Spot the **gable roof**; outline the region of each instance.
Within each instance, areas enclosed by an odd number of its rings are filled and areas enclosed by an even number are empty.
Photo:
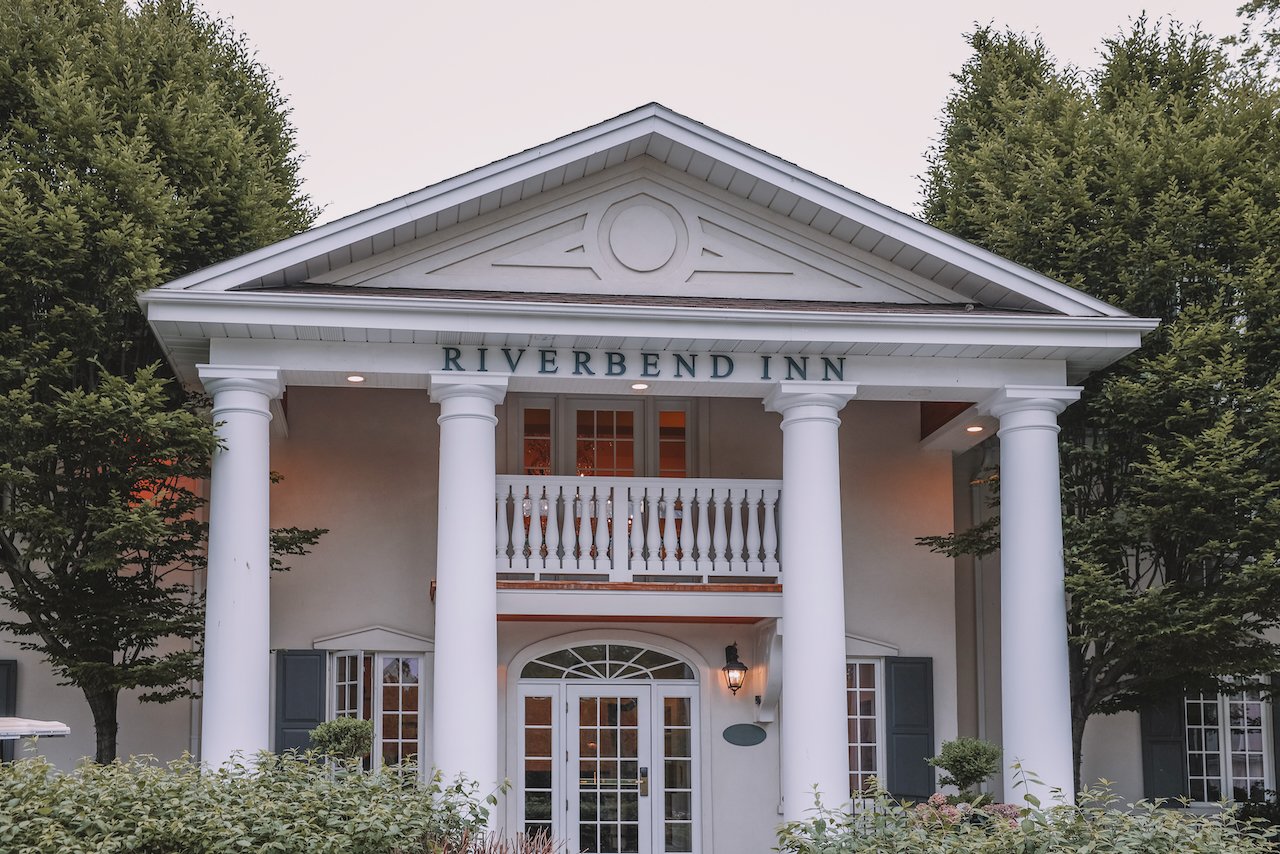
[[[893,264],[984,307],[1085,317],[1129,317],[1125,312],[661,106],[653,103],[523,152],[172,281],[158,291],[232,291],[277,290],[311,283],[338,269],[644,156]]]

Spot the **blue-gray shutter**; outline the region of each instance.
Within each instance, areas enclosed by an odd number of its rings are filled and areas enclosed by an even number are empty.
[[[1162,798],[1167,800],[1166,806],[1180,806],[1175,799],[1189,795],[1184,716],[1184,700],[1180,696],[1169,699],[1151,703],[1141,710],[1140,717],[1144,791],[1144,797],[1148,799]]]
[[[303,750],[311,746],[309,732],[325,720],[326,672],[327,653],[322,650],[278,650],[276,662],[276,692],[275,747],[277,754],[289,749]]]
[[[17,716],[17,660],[0,660],[0,716]],[[8,762],[14,759],[16,741],[10,740],[0,741],[0,761]]]
[[[925,761],[935,755],[933,700],[932,658],[924,657],[893,657],[885,659],[886,759],[886,786],[896,798],[917,801],[927,799],[936,790],[934,768]]]

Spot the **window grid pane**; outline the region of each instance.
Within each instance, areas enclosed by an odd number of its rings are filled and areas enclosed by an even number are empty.
[[[575,474],[579,476],[630,477],[635,475],[635,413],[629,410],[593,410],[579,409],[576,416],[575,455]]]
[[[552,439],[552,417],[550,408],[528,408],[523,411],[523,434],[522,438],[523,458],[523,474],[546,476],[552,473],[551,459]]]
[[[687,457],[687,413],[681,410],[660,411],[658,415],[659,429],[658,439],[659,451],[659,477],[684,477],[688,476]]]
[[[867,790],[873,776],[879,776],[879,756],[877,712],[877,692],[876,667],[872,662],[848,663],[846,669],[848,740],[850,768],[850,793],[854,794]]]
[[[1264,722],[1265,701],[1257,690],[1227,695],[1199,693],[1187,696],[1184,703],[1189,795],[1193,801],[1213,803],[1226,799],[1239,801],[1264,799],[1269,759],[1267,755]]]
[[[340,655],[335,658],[334,707],[334,717],[339,718],[360,718],[359,690],[360,684],[360,656],[353,654]]]
[[[381,753],[384,765],[396,765],[407,760],[416,760],[418,755],[419,733],[418,695],[420,682],[419,659],[415,657],[403,657],[394,656],[382,658],[382,738]]]

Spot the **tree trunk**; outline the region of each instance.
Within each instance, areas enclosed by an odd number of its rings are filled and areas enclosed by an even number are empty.
[[[1088,718],[1087,714],[1073,702],[1072,707],[1072,723],[1073,777],[1074,787],[1078,797],[1081,787],[1082,744],[1085,728]]]
[[[118,692],[114,690],[106,690],[92,691],[84,689],[86,699],[93,715],[96,738],[95,763],[106,764],[115,760],[117,756],[118,716]]]

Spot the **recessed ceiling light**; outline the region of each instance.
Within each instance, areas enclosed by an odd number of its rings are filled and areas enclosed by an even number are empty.
[[[981,425],[974,424],[966,427],[965,430],[970,433],[978,433],[983,432],[985,428]]]
[[[631,389],[639,391],[644,390],[649,388],[649,384],[642,382],[636,382],[631,384]]]
[[[358,374],[352,374],[345,377],[349,383],[357,384],[365,382],[366,378],[362,375]]]

